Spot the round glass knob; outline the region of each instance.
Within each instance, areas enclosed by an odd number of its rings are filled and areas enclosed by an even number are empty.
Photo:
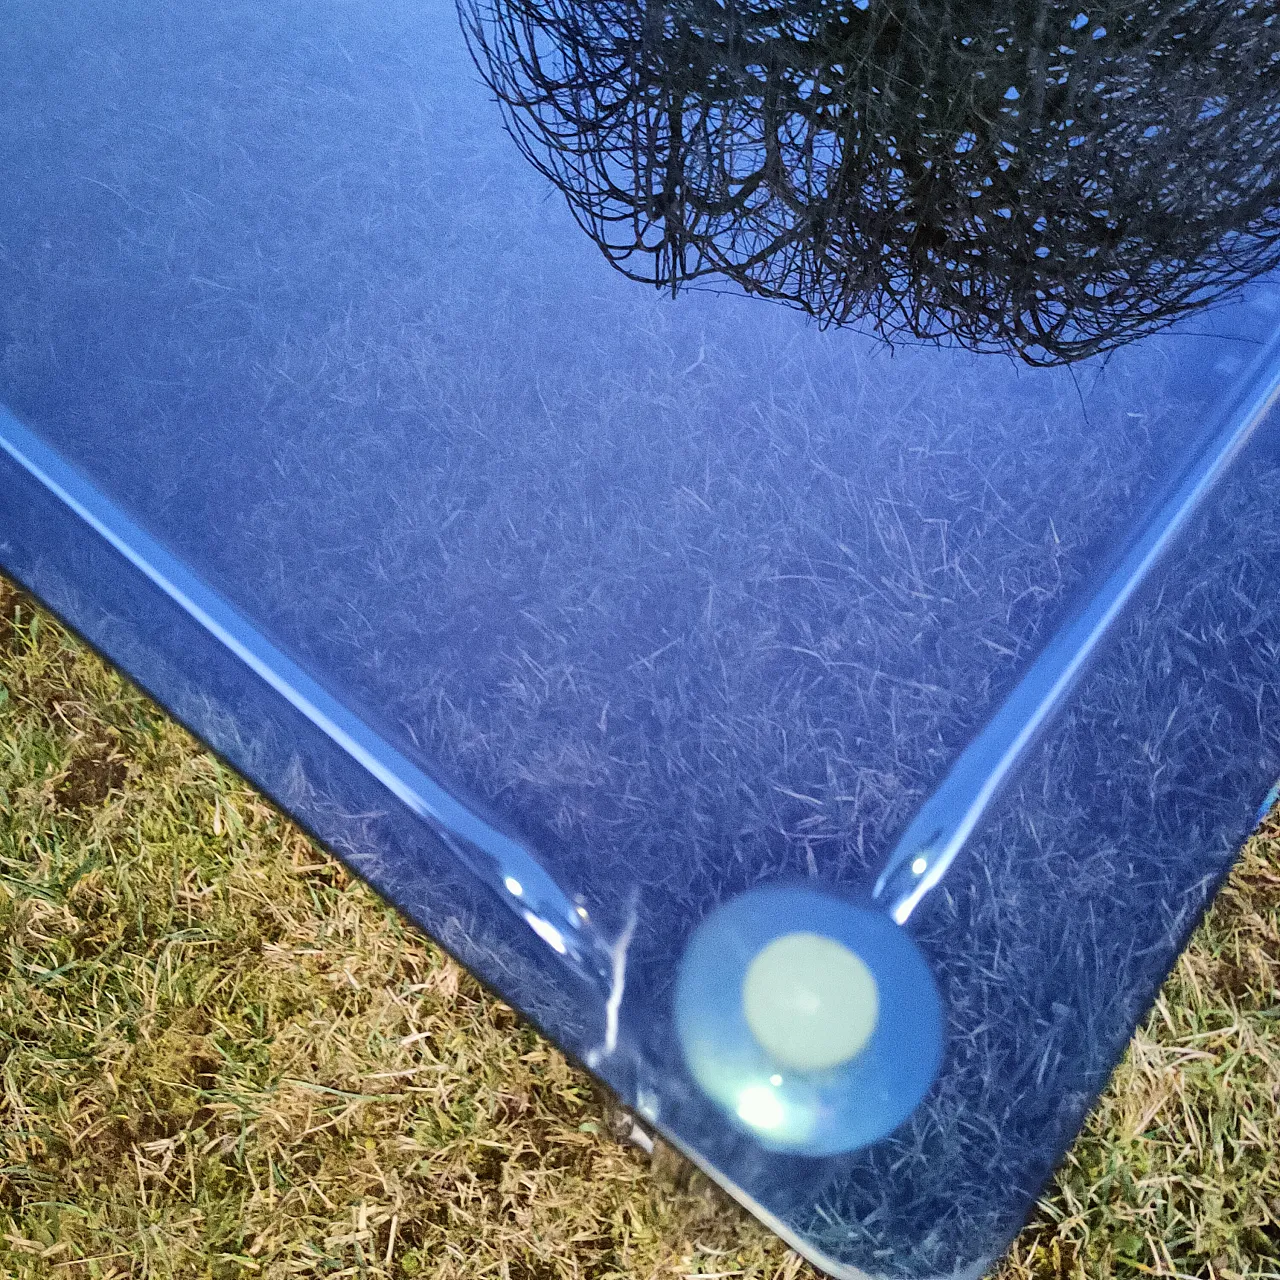
[[[755,887],[722,904],[706,917],[687,943],[676,980],[674,1022],[684,1060],[696,1085],[733,1121],[768,1149],[820,1157],[851,1151],[889,1135],[920,1105],[933,1083],[942,1061],[944,1025],[942,1005],[929,965],[908,932],[883,910],[807,884]]]

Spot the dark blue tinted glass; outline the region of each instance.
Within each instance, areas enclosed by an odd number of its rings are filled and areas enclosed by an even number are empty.
[[[5,18],[0,85],[0,562],[788,1239],[837,1275],[977,1276],[1017,1230],[1280,774],[1277,458],[1265,418],[1279,383],[1280,24],[1263,4],[1031,4],[466,0],[461,3],[47,4],[30,0]]]

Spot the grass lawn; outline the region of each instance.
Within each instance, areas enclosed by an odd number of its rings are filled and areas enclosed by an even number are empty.
[[[595,1280],[702,1275],[797,1280],[812,1270],[661,1146],[652,1159],[611,1136],[616,1120],[589,1080],[141,696],[3,581],[0,588],[0,1277],[330,1276]],[[1280,821],[1260,829],[1166,988],[998,1280],[1078,1276],[1280,1276]]]

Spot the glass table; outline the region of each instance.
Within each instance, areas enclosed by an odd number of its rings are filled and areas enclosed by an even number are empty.
[[[1280,388],[1280,22],[1260,4],[1062,6],[653,0],[469,0],[453,5],[277,0],[186,7],[24,0],[0,51],[0,564],[798,1250],[835,1276],[978,1277],[1014,1236],[1263,806],[1280,768],[1279,462],[1267,414]]]

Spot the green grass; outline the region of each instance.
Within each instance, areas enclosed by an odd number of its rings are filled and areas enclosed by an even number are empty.
[[[614,1118],[590,1081],[139,694],[0,581],[0,1275],[7,1277],[330,1276],[595,1280],[693,1275],[798,1280],[812,1271],[661,1146],[653,1161],[610,1136]],[[1190,950],[1184,955],[1047,1198],[999,1278],[1280,1275],[1280,823],[1257,834]]]

